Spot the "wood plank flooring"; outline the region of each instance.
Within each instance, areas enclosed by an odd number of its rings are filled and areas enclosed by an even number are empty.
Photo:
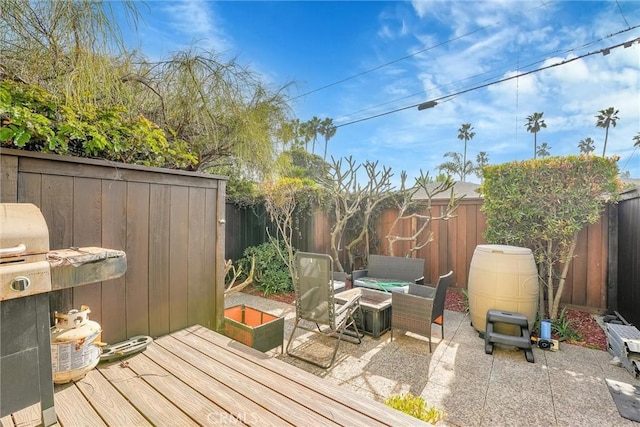
[[[368,400],[336,385],[229,339],[201,326],[193,326],[155,340],[144,352],[123,361],[100,365],[79,382],[55,387],[56,412],[60,426],[200,426],[223,425],[280,426],[377,426],[422,425],[420,421],[372,400]],[[0,419],[0,427],[37,425],[40,421],[39,404]]]

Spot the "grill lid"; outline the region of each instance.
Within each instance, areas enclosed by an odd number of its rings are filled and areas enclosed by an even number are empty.
[[[0,203],[0,256],[1,258],[40,254],[44,254],[49,251],[49,236],[47,224],[39,208],[32,204],[28,203]]]
[[[0,203],[0,301],[92,283],[118,278],[126,272],[127,265],[125,252],[117,250],[96,247],[72,248],[49,251],[49,235],[46,222],[39,208],[32,204],[24,203]]]

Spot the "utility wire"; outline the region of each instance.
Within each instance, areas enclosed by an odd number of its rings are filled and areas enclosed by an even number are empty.
[[[620,13],[621,13],[622,17],[624,21],[628,28],[629,26],[629,24],[623,12],[619,2],[620,1],[616,0],[616,3]]]
[[[295,100],[302,97],[328,88],[345,82],[362,76],[385,67],[413,57],[417,55],[444,45],[449,43],[466,37],[491,26],[499,24],[499,22],[486,25],[470,32],[445,41],[414,52],[408,55],[377,66],[359,73],[350,76],[337,81],[315,89],[292,98],[290,100]]]
[[[608,55],[612,50],[622,46],[628,47],[634,43],[640,43],[640,37],[633,40],[625,42],[595,51],[584,54],[579,56],[546,66],[495,81],[480,85],[436,98],[426,101],[378,114],[344,123],[334,126],[338,128],[369,120],[394,113],[423,105],[435,106],[439,101],[461,95],[473,91],[518,78],[552,68],[564,65],[586,57],[598,54]]]
[[[534,57],[535,61],[531,62],[524,66],[520,65],[520,61],[517,62],[518,70],[522,69],[526,69],[547,60],[550,55],[566,54],[580,50],[613,37],[640,27],[640,24],[615,32],[578,46],[567,49],[558,49],[542,56]],[[355,115],[363,112],[368,111],[406,99],[427,93],[423,90],[391,100],[336,117],[333,121],[338,121],[343,118]],[[491,75],[499,71],[510,68],[514,64],[509,64],[501,67],[451,82],[445,83],[434,88],[431,90],[441,89],[451,85],[474,79],[484,75]],[[489,77],[483,81],[488,81],[491,77]]]
[[[623,171],[627,169],[626,168],[629,162],[632,158],[636,152],[636,151],[638,148],[638,146],[635,146],[634,149],[629,157],[622,168],[619,170]]]
[[[393,64],[415,56],[419,54],[435,48],[463,38],[473,34],[484,29],[500,24],[500,20],[476,29],[470,32],[438,44],[422,49],[405,56],[380,65],[357,74],[344,78],[340,80],[315,89],[304,93],[295,97],[291,98],[291,101],[302,97],[328,88],[353,79]],[[542,7],[546,7],[547,4],[543,0],[541,5],[526,10],[527,13],[531,11]]]

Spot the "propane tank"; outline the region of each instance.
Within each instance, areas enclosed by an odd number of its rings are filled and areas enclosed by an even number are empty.
[[[55,384],[62,384],[81,379],[99,363],[101,350],[98,345],[101,328],[99,324],[88,319],[89,307],[83,305],[80,310],[74,309],[65,314],[55,312],[55,325],[51,330],[51,344],[53,379]]]

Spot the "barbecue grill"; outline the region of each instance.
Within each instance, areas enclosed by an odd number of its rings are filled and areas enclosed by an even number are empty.
[[[53,389],[50,327],[49,292],[80,285],[117,278],[124,274],[127,266],[125,252],[95,247],[83,248],[72,248],[49,251],[49,234],[46,222],[41,212],[35,205],[26,203],[0,203],[0,418],[39,402],[42,410],[42,424],[48,426],[56,423]]]

